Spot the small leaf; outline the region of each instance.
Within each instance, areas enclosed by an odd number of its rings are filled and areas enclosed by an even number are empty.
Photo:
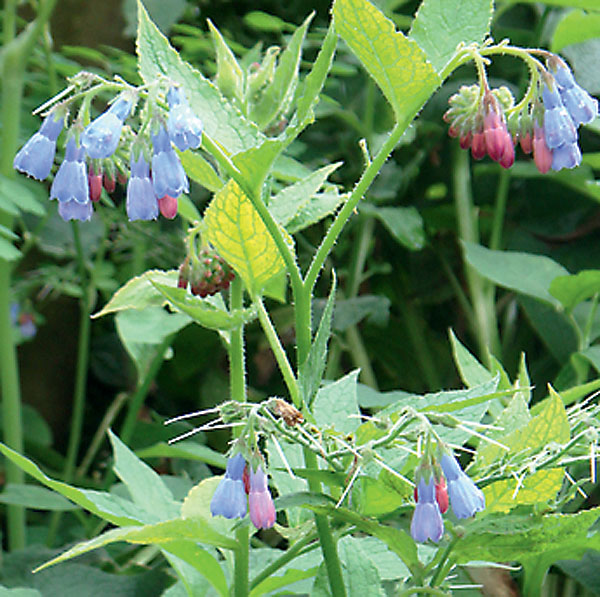
[[[201,221],[201,217],[196,207],[189,197],[188,195],[183,194],[178,197],[178,214],[183,218],[190,224],[194,224]]]
[[[137,456],[141,458],[170,458],[185,459],[203,462],[211,466],[220,468],[224,470],[226,465],[226,459],[221,453],[217,452],[206,446],[193,441],[180,441],[174,444],[169,444],[161,442],[147,448],[136,451]]]
[[[459,44],[469,45],[482,42],[488,33],[493,11],[493,0],[424,0],[421,4],[411,27],[410,37],[416,41],[438,73],[442,71],[444,67],[454,55]]]
[[[197,70],[182,60],[177,52],[149,18],[142,2],[138,0],[138,33],[136,46],[139,59],[138,66],[141,77],[147,83],[152,83],[161,77],[165,77],[183,86],[191,107],[203,123],[205,132],[228,152],[232,154],[248,149],[258,144],[262,137],[256,126],[246,120],[241,113],[224,98],[216,87]]]
[[[585,270],[573,275],[555,277],[551,283],[549,289],[550,294],[559,300],[567,311],[571,311],[577,304],[593,296],[600,291],[600,270]]]
[[[184,152],[177,151],[181,162],[186,172],[190,178],[212,192],[216,192],[222,188],[224,184],[209,162],[199,153],[188,150]]]
[[[538,299],[556,306],[561,304],[550,294],[549,290],[552,280],[558,276],[564,276],[570,273],[561,265],[546,256],[516,252],[491,250],[477,244],[463,241],[465,260],[482,276],[501,286]]]
[[[12,243],[8,241],[3,238],[0,238],[0,259],[7,261],[13,261],[21,257],[21,253]]]
[[[425,246],[426,238],[423,220],[417,209],[413,207],[377,207],[367,203],[362,203],[360,210],[361,212],[375,217],[380,220],[397,242],[410,250],[420,250]]]
[[[256,294],[274,276],[284,269],[284,262],[270,234],[258,213],[246,195],[234,180],[230,180],[224,188],[215,195],[205,213],[206,237],[217,249],[219,253],[236,271],[242,278],[247,288]]]
[[[391,301],[386,296],[372,295],[365,294],[357,297],[337,301],[335,307],[333,323],[333,327],[337,332],[342,332],[366,318],[368,323],[381,327],[387,325],[389,318],[389,312]]]
[[[459,371],[462,381],[469,387],[477,386],[490,380],[493,376],[468,350],[456,337],[453,330],[449,329],[449,335],[452,346],[452,350],[455,363]]]
[[[286,228],[290,234],[294,234],[318,222],[327,216],[334,213],[337,209],[347,198],[348,194],[339,195],[337,191],[333,192],[326,192],[317,194],[308,201],[296,215],[287,225]]]
[[[337,431],[346,434],[351,433],[356,430],[360,423],[357,399],[357,380],[359,371],[355,370],[342,378],[321,388],[317,393],[312,407],[312,411],[318,426],[323,428],[332,427]]]
[[[416,42],[407,38],[404,34],[396,31],[393,22],[386,18],[382,12],[367,0],[336,0],[333,9],[336,30],[379,86],[394,110],[398,122],[410,122],[441,82],[439,77]]]
[[[241,103],[243,99],[243,72],[237,61],[234,54],[224,40],[221,34],[209,18],[208,24],[216,50],[217,66],[216,83],[221,92],[228,98],[235,98]]]
[[[243,20],[246,25],[259,31],[277,33],[294,30],[294,26],[287,23],[278,17],[258,10],[248,12],[244,15]]]
[[[292,98],[296,86],[303,42],[309,25],[314,15],[313,12],[294,33],[286,49],[281,55],[272,80],[263,93],[258,103],[252,108],[251,119],[258,124],[259,128],[263,129],[280,113],[286,109]]]

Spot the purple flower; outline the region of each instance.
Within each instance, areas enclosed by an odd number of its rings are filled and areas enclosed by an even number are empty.
[[[39,180],[47,178],[50,173],[53,164],[56,148],[56,141],[64,125],[64,116],[52,111],[45,119],[40,128],[26,143],[16,155],[13,162],[13,167],[17,170]]]
[[[275,509],[271,494],[268,488],[266,475],[260,465],[255,472],[250,468],[250,473],[249,508],[251,521],[257,529],[266,528],[271,528],[275,522]]]
[[[83,148],[79,147],[74,137],[71,137],[67,143],[65,157],[55,177],[51,187],[50,199],[58,199],[59,202],[68,202],[73,200],[78,203],[83,205],[89,202],[89,186]]]
[[[549,149],[554,149],[566,143],[573,143],[577,141],[577,132],[573,121],[564,106],[556,86],[552,89],[545,85],[543,91],[543,100],[545,109],[543,126],[545,135],[546,143]]]
[[[417,493],[418,499],[411,523],[411,535],[415,541],[423,543],[430,539],[435,542],[439,542],[442,537],[444,530],[442,518],[438,504],[436,500],[436,491],[433,477],[432,475],[427,483],[422,476],[419,481]]]
[[[107,158],[112,155],[115,151],[119,142],[122,127],[124,121],[131,111],[132,103],[120,97],[112,106],[87,126],[83,133],[81,142],[87,153],[92,158]]]
[[[598,114],[598,104],[597,100],[593,98],[581,87],[576,83],[570,70],[567,65],[563,63],[559,63],[554,74],[558,86],[558,90],[563,104],[567,110],[577,128],[580,124],[587,124],[594,120]]]
[[[215,491],[211,500],[210,509],[213,516],[221,515],[229,519],[244,518],[247,511],[247,501],[242,476],[246,463],[244,457],[239,453],[228,459],[225,475]]]
[[[202,122],[193,112],[184,94],[180,88],[176,87],[171,87],[167,95],[167,100],[170,108],[167,128],[171,140],[180,151],[184,151],[189,148],[198,148],[201,142],[203,126]]]
[[[552,169],[558,171],[564,168],[572,169],[580,164],[582,157],[581,152],[577,143],[566,143],[553,150]]]
[[[130,161],[131,174],[127,186],[127,191],[126,208],[128,217],[130,221],[141,220],[152,220],[158,218],[158,203],[149,174],[149,166],[144,157],[143,151],[140,151],[137,162],[134,156],[134,151],[132,151]]]
[[[85,221],[89,221],[93,213],[92,201],[82,204],[74,200],[70,200],[65,202],[59,202],[58,207],[58,213],[64,221],[74,220]]]
[[[168,135],[164,127],[160,126],[158,133],[156,135],[152,135],[153,149],[154,154],[152,160],[152,177],[155,193],[157,197],[163,197],[166,195],[176,198],[183,192],[187,193],[189,189],[188,179],[177,155],[173,149]]]
[[[473,516],[476,512],[481,511],[485,508],[485,498],[482,492],[466,474],[461,469],[459,464],[452,454],[444,453],[441,459],[441,465],[448,484],[448,491],[453,511],[457,518],[461,519]]]

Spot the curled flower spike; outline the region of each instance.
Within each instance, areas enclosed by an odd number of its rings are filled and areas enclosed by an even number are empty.
[[[191,148],[195,149],[199,147],[201,143],[203,126],[202,122],[194,113],[188,103],[182,90],[177,87],[171,87],[167,95],[167,100],[170,108],[167,127],[170,139],[181,152]]]
[[[254,473],[250,466],[249,477],[249,508],[251,521],[257,529],[265,528],[271,528],[275,522],[275,509],[271,494],[268,488],[266,475],[260,465]]]
[[[435,542],[439,542],[443,535],[444,527],[439,506],[436,500],[436,491],[433,476],[431,476],[427,482],[424,477],[421,477],[418,483],[417,490],[418,500],[413,515],[411,523],[411,535],[414,540],[418,542],[423,543],[430,539]]]
[[[119,98],[113,103],[111,107],[87,126],[83,133],[81,142],[87,153],[92,158],[107,158],[114,153],[118,145],[124,121],[131,111],[132,103],[123,98]]]
[[[149,174],[149,166],[145,159],[142,151],[140,151],[137,161],[134,156],[135,151],[132,151],[130,161],[131,175],[127,185],[126,211],[130,221],[143,220],[152,220],[158,218],[158,203]]]
[[[55,177],[51,187],[50,199],[58,199],[59,203],[73,201],[83,205],[89,203],[89,186],[83,148],[79,147],[74,137],[71,137],[67,143],[65,157]]]
[[[467,475],[463,472],[454,456],[448,453],[443,453],[441,460],[441,465],[448,484],[448,492],[453,511],[457,518],[468,518],[485,508],[485,498],[482,492]]]
[[[239,453],[228,459],[225,475],[217,487],[210,502],[210,509],[213,516],[221,515],[229,519],[244,518],[247,511],[247,500],[242,477],[246,462],[242,455]]]
[[[56,148],[56,141],[64,125],[64,116],[52,111],[44,120],[38,132],[33,135],[20,150],[16,155],[13,162],[13,167],[17,170],[39,180],[47,178],[50,173],[53,164]]]
[[[176,153],[172,148],[170,139],[164,127],[160,126],[158,133],[152,136],[153,147],[152,170],[152,179],[156,197],[163,197],[167,195],[176,198],[182,193],[190,191],[187,176]]]
[[[594,120],[598,114],[598,104],[597,100],[593,98],[581,87],[576,83],[570,70],[564,62],[560,61],[555,65],[556,69],[554,73],[555,79],[558,85],[558,89],[562,102],[576,127],[582,124],[587,124]]]

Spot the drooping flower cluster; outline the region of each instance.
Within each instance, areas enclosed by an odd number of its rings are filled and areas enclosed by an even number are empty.
[[[540,72],[533,81],[528,95],[515,107],[511,92],[506,87],[490,90],[485,79],[478,85],[464,86],[449,99],[450,106],[443,119],[450,124],[448,135],[459,138],[462,149],[470,148],[474,159],[482,159],[486,154],[506,168],[513,165],[515,157],[514,146],[518,143],[525,154],[533,153],[534,163],[540,172],[558,171],[564,168],[573,168],[581,164],[581,152],[579,148],[577,130],[580,125],[590,123],[598,114],[598,102],[576,83],[568,65],[557,56],[549,55],[547,71],[540,65]]]
[[[228,289],[231,281],[235,276],[234,272],[230,265],[211,247],[205,246],[199,252],[197,256],[193,253],[186,257],[179,270],[178,287],[183,288],[190,286],[191,293],[202,298],[213,295],[222,290]]]
[[[251,521],[257,529],[264,529],[271,528],[275,522],[275,507],[268,486],[267,477],[261,465],[256,466],[256,471],[245,459],[240,452],[228,459],[225,475],[217,487],[211,500],[210,509],[213,516],[221,515],[229,519],[244,518],[249,509]]]
[[[121,154],[129,155],[130,173],[129,180],[120,172],[118,178],[127,185],[126,209],[129,221],[157,219],[159,212],[170,220],[177,215],[179,195],[189,192],[189,182],[172,143],[181,151],[200,146],[202,135],[202,124],[189,105],[182,89],[172,85],[166,94],[169,107],[166,124],[158,106],[139,112],[142,119],[152,112],[152,120],[141,127],[145,132],[137,138],[129,127],[124,139],[122,134],[125,121],[132,115],[137,98],[132,90],[124,91],[109,108],[84,128],[80,124],[80,117],[76,118],[67,134],[65,158],[56,175],[49,198],[58,200],[60,216],[66,220],[89,220],[93,212],[92,204],[100,199],[103,187],[108,194],[115,190],[115,160],[122,171],[126,170],[120,158],[115,155],[122,140]],[[55,154],[57,140],[66,123],[69,99],[50,110],[38,132],[34,134],[17,154],[13,164],[16,169],[39,180],[49,177]]]
[[[415,478],[416,482],[415,494],[416,506],[411,523],[411,535],[416,542],[425,542],[429,539],[435,542],[439,542],[443,534],[443,525],[442,514],[446,512],[450,503],[455,516],[460,519],[468,518],[485,508],[485,498],[482,492],[464,472],[453,455],[443,450],[439,465],[436,460],[426,456],[416,472]]]

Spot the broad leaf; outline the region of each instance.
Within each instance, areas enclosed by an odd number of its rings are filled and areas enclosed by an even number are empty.
[[[410,37],[416,41],[436,70],[440,72],[453,56],[458,46],[461,42],[466,45],[482,42],[488,33],[493,11],[493,0],[424,0],[420,6],[411,28]]]
[[[287,225],[286,228],[290,234],[294,234],[318,222],[327,216],[333,214],[337,209],[347,198],[347,194],[340,195],[335,189],[335,191],[320,193],[313,196],[291,220]]]
[[[318,391],[312,406],[312,411],[318,426],[322,428],[331,427],[337,431],[345,434],[352,433],[360,424],[356,385],[359,371],[356,370],[338,380],[323,387]]]
[[[219,253],[236,271],[242,278],[247,288],[252,292],[258,292],[274,276],[284,269],[284,262],[267,228],[249,199],[235,181],[230,180],[224,188],[216,194],[205,213],[206,237],[217,249]]]
[[[19,505],[27,508],[54,511],[65,511],[76,510],[77,506],[59,494],[46,488],[35,485],[29,485],[9,483],[5,485],[4,490],[0,495],[0,503],[6,504]]]
[[[229,153],[234,154],[259,144],[262,137],[256,126],[246,120],[241,113],[224,98],[216,87],[197,70],[182,60],[177,52],[149,18],[142,2],[138,0],[138,33],[136,46],[139,59],[138,67],[142,79],[147,83],[154,83],[158,78],[165,77],[183,86],[193,111],[202,119],[205,132]]]
[[[0,174],[0,196],[5,200],[13,203],[16,208],[21,211],[30,213],[39,216],[44,216],[46,212],[44,205],[37,200],[34,194],[29,187],[27,181],[16,179],[12,179]]]
[[[564,47],[598,37],[598,33],[600,30],[600,14],[587,13],[582,10],[575,10],[565,14],[557,24],[552,38],[551,51],[557,53],[561,51]],[[600,5],[596,4],[596,9],[600,8]]]
[[[571,311],[577,304],[599,292],[600,292],[600,270],[585,270],[573,275],[556,277],[552,281],[549,288],[550,294],[559,300],[567,311]]]
[[[396,31],[393,22],[386,18],[382,12],[367,0],[336,0],[333,9],[336,30],[379,86],[395,112],[397,121],[409,123],[441,82],[440,78],[416,42],[407,38],[404,34]]]
[[[426,238],[423,219],[415,207],[377,207],[370,204],[364,203],[360,209],[362,213],[368,214],[373,216],[380,220],[396,241],[409,250],[420,250],[425,246]]]
[[[217,192],[225,184],[219,177],[211,164],[199,153],[188,150],[184,152],[178,152],[181,162],[188,176],[193,180],[212,192]]]

